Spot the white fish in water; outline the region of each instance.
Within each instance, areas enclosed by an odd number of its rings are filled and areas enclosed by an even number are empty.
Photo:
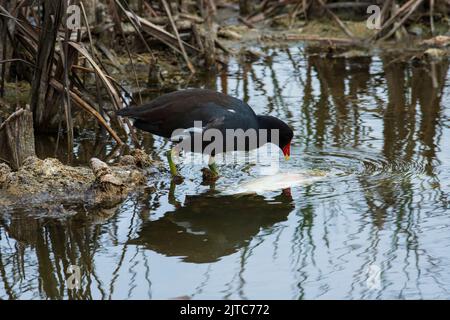
[[[287,172],[266,176],[259,178],[253,179],[237,186],[225,190],[225,193],[230,194],[240,194],[261,193],[271,191],[275,191],[297,186],[312,183],[324,179],[327,175],[327,173],[322,171],[306,171],[304,172],[299,172],[291,173]]]

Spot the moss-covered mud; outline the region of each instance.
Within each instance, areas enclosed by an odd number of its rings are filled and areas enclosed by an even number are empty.
[[[16,208],[40,208],[44,206],[55,205],[65,203],[93,206],[107,207],[121,202],[127,194],[152,185],[157,179],[161,171],[160,164],[152,159],[143,150],[135,150],[129,155],[123,156],[115,165],[109,165],[96,158],[91,159],[89,167],[73,167],[62,164],[59,160],[51,158],[43,160],[33,157],[28,158],[20,169],[14,173],[6,164],[0,164],[0,210],[7,211]]]

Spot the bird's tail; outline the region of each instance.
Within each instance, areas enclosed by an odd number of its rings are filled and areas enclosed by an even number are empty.
[[[115,112],[117,116],[126,117],[132,117],[136,114],[135,110],[132,110],[135,108],[128,107],[121,109]]]

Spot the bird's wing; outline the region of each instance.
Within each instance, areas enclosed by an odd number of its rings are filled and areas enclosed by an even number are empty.
[[[199,109],[204,108],[209,109],[213,107],[215,109],[223,109],[229,112],[240,113],[247,113],[254,114],[253,110],[246,104],[240,100],[224,94],[210,90],[200,89],[191,89],[187,90],[178,91],[163,95],[151,101],[151,102],[138,107],[130,107],[122,109],[116,115],[124,116],[136,119],[155,122],[161,119],[165,120],[174,115],[178,115],[181,113],[192,113]]]
[[[222,131],[224,131],[225,118],[224,116],[220,117],[214,118],[207,122],[206,124],[202,123],[202,126],[194,126],[182,129],[181,128],[178,132],[174,132],[170,138],[173,142],[178,142],[186,138],[191,138],[196,134],[202,134],[208,130],[209,129],[216,129]]]
[[[245,103],[237,99],[224,94],[209,90],[197,89],[191,89],[170,93],[159,97],[144,106],[123,109],[116,114],[122,116],[126,116],[137,120],[134,125],[143,130],[165,137],[170,138],[175,130],[182,129],[188,129],[196,126],[203,127],[208,126],[212,128],[222,129],[227,128],[241,128],[245,129],[248,126],[255,126],[256,116],[252,109]],[[196,121],[201,121],[201,125],[195,125]],[[224,118],[220,124],[219,119]]]

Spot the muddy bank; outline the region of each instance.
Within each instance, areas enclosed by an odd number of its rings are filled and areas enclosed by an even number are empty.
[[[62,164],[58,159],[49,158],[42,160],[35,157],[30,157],[25,160],[23,165],[18,171],[14,172],[5,164],[0,164],[0,211],[12,210],[17,207],[38,208],[45,205],[67,203],[74,204],[78,203],[89,206],[106,207],[119,203],[131,192],[146,187],[151,187],[161,172],[161,166],[159,162],[152,160],[150,156],[141,150],[134,150],[131,154],[121,157],[115,165],[109,165],[95,157],[90,160],[90,167],[73,167]]]

